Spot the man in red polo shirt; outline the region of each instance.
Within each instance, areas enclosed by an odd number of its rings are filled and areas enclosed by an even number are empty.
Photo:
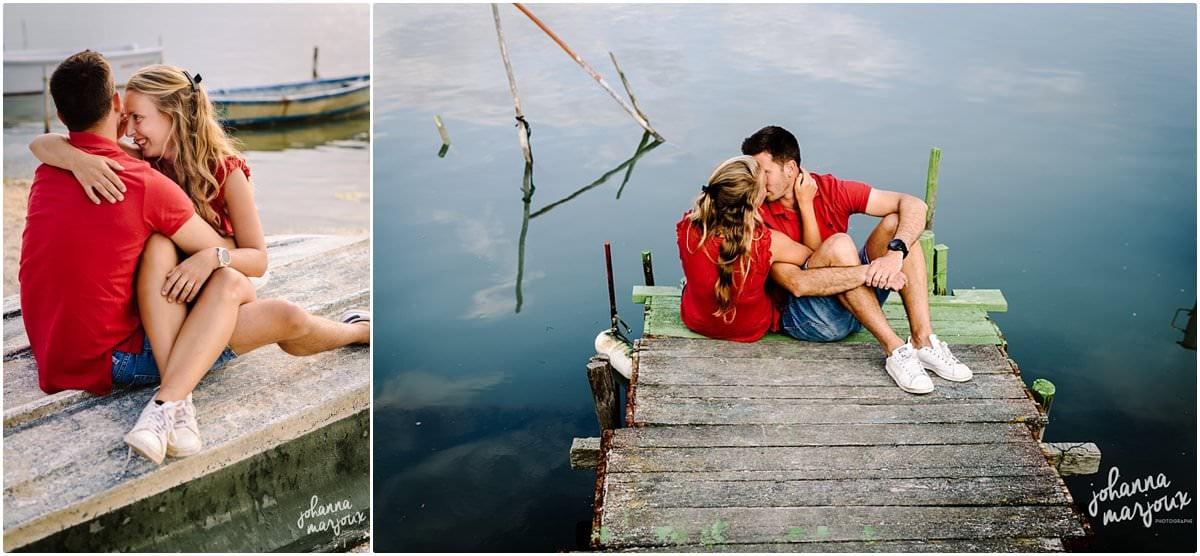
[[[756,157],[765,176],[767,195],[759,213],[768,227],[782,232],[814,251],[804,267],[778,262],[771,267],[771,279],[786,291],[780,292],[781,328],[791,336],[808,341],[837,341],[865,327],[876,337],[887,353],[885,369],[901,389],[914,394],[931,393],[935,387],[925,371],[926,367],[947,380],[959,382],[971,379],[971,370],[952,355],[947,345],[936,337],[930,321],[925,263],[920,247],[910,250],[922,232],[927,208],[923,201],[910,195],[873,188],[861,182],[840,179],[830,174],[812,174],[801,166],[798,142],[790,132],[778,126],[764,127],[742,143],[742,153]],[[903,298],[912,333],[908,342],[902,341],[888,322],[880,306],[894,289]],[[850,214],[868,214],[882,219],[860,250],[846,233]]]

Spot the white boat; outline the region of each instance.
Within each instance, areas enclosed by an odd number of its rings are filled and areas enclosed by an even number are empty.
[[[44,88],[44,80],[50,76],[59,63],[80,50],[44,49],[40,50],[5,50],[4,54],[3,95],[40,94]],[[96,49],[107,59],[113,71],[117,86],[121,87],[135,71],[146,66],[163,62],[163,50],[162,46],[140,47],[136,45],[123,45]]]
[[[225,126],[254,126],[343,116],[370,110],[370,76],[365,74],[353,76],[265,86],[215,90],[209,91],[209,95],[217,109],[218,117]]]

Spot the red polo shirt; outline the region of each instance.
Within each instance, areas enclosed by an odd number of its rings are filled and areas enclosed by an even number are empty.
[[[680,313],[682,321],[691,330],[709,337],[744,342],[758,341],[766,332],[778,330],[779,314],[764,289],[770,268],[770,255],[771,235],[767,229],[760,227],[754,240],[752,256],[748,274],[744,276],[735,262],[732,292],[732,319],[727,322],[722,318],[714,315],[718,308],[714,289],[718,279],[717,263],[722,237],[709,236],[701,248],[699,244],[701,230],[687,219],[686,215],[677,225],[677,241],[684,274],[687,280],[681,301]]]
[[[811,174],[817,183],[818,190],[813,202],[815,216],[822,241],[836,233],[845,233],[848,228],[849,216],[853,214],[866,212],[871,187],[863,182],[839,179],[830,174],[815,174]],[[800,214],[784,207],[781,201],[764,202],[759,210],[760,215],[767,226],[783,233],[796,242],[801,243]]]
[[[19,273],[22,315],[38,369],[40,389],[48,393],[78,388],[102,395],[111,391],[112,355],[113,349],[140,354],[144,338],[135,298],[135,276],[143,246],[153,231],[173,236],[194,212],[189,198],[177,185],[151,168],[149,164],[126,155],[114,141],[91,133],[71,132],[70,143],[85,152],[102,155],[118,161],[125,169],[119,174],[127,189],[123,202],[92,204],[70,172],[43,164],[37,168],[30,193],[26,225],[23,233]]]

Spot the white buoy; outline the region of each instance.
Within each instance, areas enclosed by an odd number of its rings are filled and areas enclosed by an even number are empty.
[[[632,362],[633,350],[632,346],[624,342],[613,335],[611,329],[606,329],[598,334],[595,340],[595,348],[598,354],[608,356],[610,364],[615,370],[627,379],[632,379]]]

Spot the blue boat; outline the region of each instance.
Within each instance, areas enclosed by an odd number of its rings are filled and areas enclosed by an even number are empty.
[[[339,117],[368,111],[370,104],[370,74],[265,86],[213,90],[208,92],[217,110],[218,117],[223,125],[238,127],[266,125]]]

